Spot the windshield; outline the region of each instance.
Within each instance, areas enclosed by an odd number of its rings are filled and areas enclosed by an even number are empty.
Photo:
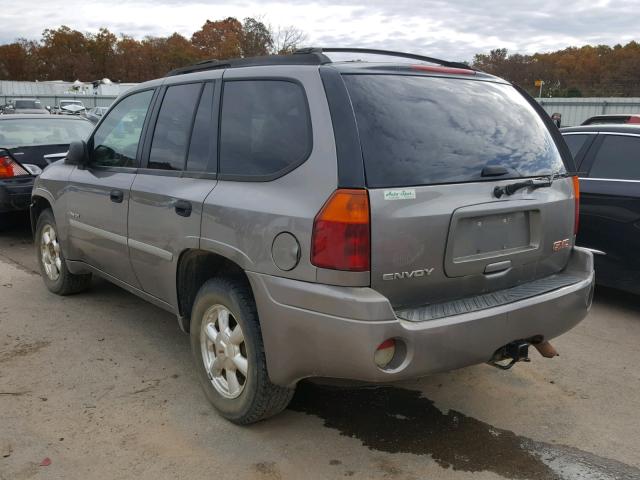
[[[73,120],[48,118],[46,119],[26,119],[4,120],[0,121],[0,147],[7,148],[24,147],[42,145],[68,144],[73,141],[80,140],[86,140],[89,136],[93,127],[89,122],[82,120]]]
[[[387,187],[466,182],[547,175],[566,171],[556,146],[543,121],[524,97],[509,85],[475,80],[401,75],[343,74],[350,95],[356,116],[364,160],[367,183],[370,187]],[[484,177],[480,174],[485,166],[504,167],[505,175]]]
[[[39,100],[15,100],[14,103],[14,108],[17,109],[42,109],[44,108]]]

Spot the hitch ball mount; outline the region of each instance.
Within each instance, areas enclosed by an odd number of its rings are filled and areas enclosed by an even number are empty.
[[[502,370],[508,370],[519,361],[530,362],[528,351],[530,345],[533,345],[544,358],[552,358],[559,355],[555,349],[548,341],[544,341],[543,336],[536,336],[531,338],[521,340],[517,340],[505,345],[497,350],[493,355],[491,359],[488,363],[493,366]]]
[[[492,358],[488,363],[493,366],[502,370],[507,370],[514,366],[518,361],[529,362],[531,361],[528,355],[528,351],[530,343],[524,340],[519,340],[510,343],[498,349],[494,354]],[[506,359],[508,363],[501,363],[505,361]]]

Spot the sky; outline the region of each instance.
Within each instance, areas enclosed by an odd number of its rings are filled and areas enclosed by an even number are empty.
[[[589,44],[624,44],[633,39],[640,40],[640,0],[512,0],[377,0],[363,1],[345,0],[291,1],[287,2],[238,0],[231,2],[222,1],[158,0],[68,0],[62,1],[0,0],[0,43],[8,43],[18,38],[39,39],[43,29],[66,25],[84,32],[94,32],[103,26],[117,34],[125,34],[140,38],[147,36],[164,36],[177,32],[188,37],[208,19],[260,17],[264,23],[273,27],[293,25],[307,33],[306,46],[363,47],[407,51],[455,60],[472,60],[475,53],[486,53],[495,48],[506,48],[513,53],[533,53]]]

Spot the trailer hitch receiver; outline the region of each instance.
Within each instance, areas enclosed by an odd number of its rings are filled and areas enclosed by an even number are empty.
[[[488,363],[493,366],[502,370],[507,370],[520,361],[529,362],[530,360],[528,354],[529,342],[522,340],[517,340],[506,345],[498,349],[494,354],[492,358]]]

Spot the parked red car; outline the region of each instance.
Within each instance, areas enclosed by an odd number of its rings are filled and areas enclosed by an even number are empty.
[[[640,114],[608,114],[604,115],[599,115],[591,117],[584,121],[581,125],[608,124],[640,124]]]

